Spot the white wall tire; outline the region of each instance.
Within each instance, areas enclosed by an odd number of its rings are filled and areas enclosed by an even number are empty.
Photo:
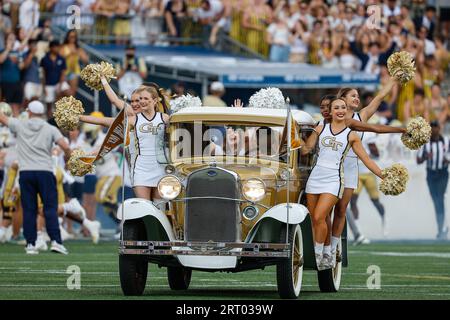
[[[283,299],[297,299],[301,290],[303,274],[303,242],[301,229],[299,225],[290,225],[288,239],[290,244],[292,244],[290,257],[285,259],[277,264],[276,273],[277,271],[277,283],[279,295]],[[285,242],[286,236],[286,228],[284,225],[282,231],[280,234],[280,242]]]

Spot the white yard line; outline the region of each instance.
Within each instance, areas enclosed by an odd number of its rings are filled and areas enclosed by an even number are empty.
[[[268,283],[249,283],[242,282],[234,284],[225,283],[217,284],[192,284],[189,289],[214,288],[241,288],[245,289],[245,286],[249,286],[249,284],[252,288],[267,287],[276,287],[276,284]],[[0,284],[0,288],[20,287],[25,288],[30,287],[57,287],[66,288],[66,284]],[[385,285],[381,284],[381,291],[383,291],[383,288],[450,288],[450,285],[389,285]],[[364,290],[371,291],[375,292],[380,290],[369,290],[366,286],[362,285],[348,285],[340,288],[340,290]],[[81,287],[97,288],[108,287],[120,287],[120,284],[83,284],[82,282]],[[158,288],[165,288],[169,289],[169,286],[165,284],[148,284],[147,287],[148,289],[157,287]],[[305,284],[301,287],[317,287],[317,285],[309,285]],[[449,293],[436,293],[436,295],[450,295],[450,291]]]
[[[382,256],[408,257],[426,257],[443,258],[450,259],[450,252],[440,252],[442,253],[436,252],[395,252],[373,251],[349,251],[349,254],[366,254]]]

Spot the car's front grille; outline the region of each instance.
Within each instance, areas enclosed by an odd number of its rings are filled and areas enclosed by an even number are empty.
[[[188,199],[186,203],[185,222],[185,240],[190,241],[220,241],[229,242],[240,241],[240,225],[239,202],[228,199],[239,199],[239,190],[237,177],[232,173],[219,168],[213,167],[199,170],[193,173],[188,177],[186,189],[186,196]],[[202,199],[191,199],[189,198],[202,197]],[[226,199],[217,199],[219,198],[228,198]]]

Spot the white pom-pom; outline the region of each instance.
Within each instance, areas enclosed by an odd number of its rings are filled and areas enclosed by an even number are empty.
[[[282,109],[286,107],[285,100],[283,95],[280,89],[276,88],[263,88],[251,96],[249,100],[249,107],[254,108],[263,108],[278,109]]]
[[[202,102],[199,97],[194,97],[189,94],[187,94],[170,101],[170,107],[171,113],[175,113],[186,107],[200,107],[202,106]]]

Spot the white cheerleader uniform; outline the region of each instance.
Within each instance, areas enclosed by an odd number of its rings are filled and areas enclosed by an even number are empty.
[[[354,153],[353,149],[350,149],[344,161],[345,188],[353,189],[357,189],[358,185],[358,178],[359,174],[358,159],[357,155]],[[358,121],[362,121],[359,113],[353,113],[353,119]],[[362,140],[364,136],[364,132],[357,132],[357,133],[361,140]]]
[[[156,112],[152,119],[147,119],[143,113],[136,114],[136,118],[134,127],[130,133],[130,143],[128,149],[130,156],[130,174],[131,182],[133,187],[137,186],[156,187],[159,181],[165,173],[164,166],[157,162],[157,151],[156,146],[158,134],[158,130],[164,130],[164,122],[162,117],[162,113]]]
[[[330,193],[341,199],[344,191],[344,160],[350,148],[349,137],[351,130],[350,128],[346,128],[340,132],[335,134],[332,132],[330,123],[325,123],[321,132],[319,135],[319,152],[316,164],[313,169],[308,179],[306,186],[306,193],[311,194],[317,194]]]

